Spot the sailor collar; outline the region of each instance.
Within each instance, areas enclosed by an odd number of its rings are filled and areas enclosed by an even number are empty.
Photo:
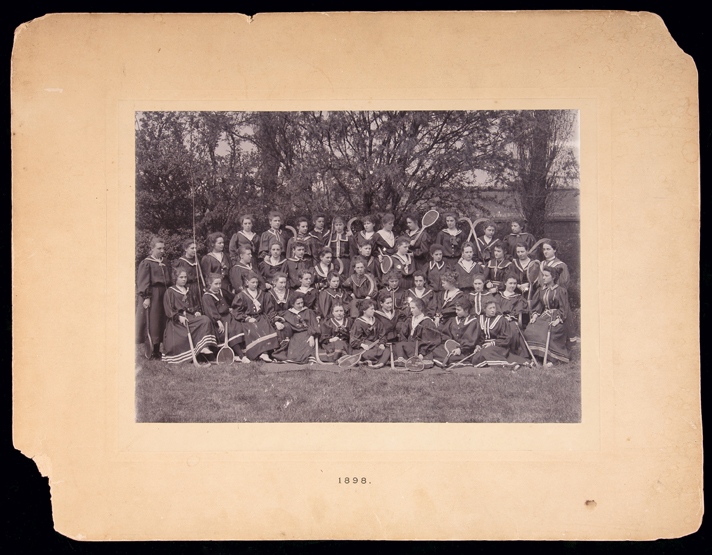
[[[179,260],[182,260],[192,266],[196,266],[197,264],[197,260],[196,258],[194,262],[191,262],[187,259],[184,257],[180,257]]]

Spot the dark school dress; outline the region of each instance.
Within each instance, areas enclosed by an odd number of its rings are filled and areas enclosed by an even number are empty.
[[[220,275],[222,279],[221,284],[221,288],[228,293],[232,293],[232,286],[229,277],[229,272],[231,265],[229,256],[223,252],[221,261],[217,256],[216,253],[209,253],[201,259],[201,269],[205,279],[211,274],[216,274]]]
[[[393,268],[398,270],[402,273],[400,287],[406,289],[412,287],[414,283],[413,274],[416,270],[416,266],[414,257],[408,253],[403,257],[396,253],[392,255]]]
[[[395,308],[391,313],[387,313],[382,310],[377,310],[374,315],[383,327],[384,339],[386,343],[394,344],[400,340],[401,335],[405,333],[405,316],[403,312]]]
[[[494,258],[493,250],[494,246],[499,245],[503,245],[499,239],[494,238],[487,243],[486,236],[481,236],[476,239],[477,242],[475,250],[475,256],[480,258],[478,259],[484,263],[488,262],[492,258]]]
[[[311,263],[305,259],[289,258],[285,265],[285,269],[288,276],[287,287],[290,288],[299,287],[300,283],[299,278],[299,272],[308,268],[311,269]]]
[[[445,325],[440,327],[440,331],[445,335],[441,339],[443,343],[435,348],[429,356],[437,365],[443,366],[447,358],[448,364],[458,362],[473,352],[478,339],[479,330],[478,317],[468,315],[463,318],[455,317],[449,320]],[[448,354],[444,344],[448,337],[458,343],[461,353],[458,355],[451,355],[448,359]]]
[[[377,258],[371,255],[367,261],[365,267],[365,273],[371,275],[375,280],[377,285],[382,282],[382,273],[379,262]]]
[[[407,290],[400,287],[400,286],[395,289],[390,289],[388,286],[384,289],[392,299],[394,308],[403,311],[408,308],[407,294]]]
[[[313,283],[316,288],[321,291],[322,290],[328,288],[328,274],[336,269],[336,273],[340,273],[339,271],[339,267],[334,265],[332,262],[327,269],[323,268],[321,264],[316,264],[313,268],[314,273],[313,278]]]
[[[310,346],[308,342],[309,336],[318,339],[320,332],[320,328],[316,316],[313,311],[307,308],[302,308],[299,312],[292,307],[283,314],[286,326],[290,328],[290,340],[286,349],[279,352],[275,352],[274,356],[275,360],[279,360],[284,362],[299,363],[315,362],[315,347]]]
[[[281,228],[277,230],[271,228],[261,234],[260,239],[258,253],[258,258],[262,260],[269,255],[269,250],[272,243],[277,242],[281,245],[282,251],[286,256],[288,239],[287,235]]]
[[[172,265],[173,269],[186,271],[187,275],[187,281],[186,285],[189,289],[192,303],[194,306],[201,307],[202,305],[202,293],[205,288],[203,280],[204,276],[199,276],[198,274],[199,266],[196,260],[191,261],[183,257],[173,261]]]
[[[447,227],[438,233],[436,240],[437,244],[442,245],[443,251],[443,259],[452,267],[456,264],[462,253],[462,246],[466,241],[468,234],[457,228],[454,233],[451,233]]]
[[[239,248],[244,247],[249,248],[252,253],[252,264],[257,264],[258,260],[257,256],[259,249],[260,236],[256,233],[252,233],[252,237],[248,237],[241,229],[233,235],[229,244],[229,253],[232,260],[239,260]]]
[[[369,362],[376,362],[385,364],[389,360],[390,354],[389,349],[379,350],[379,345],[385,345],[384,332],[383,328],[380,323],[375,317],[371,324],[362,317],[360,317],[355,320],[350,333],[350,346],[353,351],[361,352],[362,344],[371,345],[375,340],[376,344],[362,354],[361,360]]]
[[[438,331],[434,321],[427,316],[423,316],[417,320],[413,317],[406,320],[404,333],[405,341],[399,341],[394,346],[394,355],[399,359],[406,359],[415,355],[417,341],[417,353],[425,358],[428,355],[441,343],[441,335]]]
[[[235,294],[246,288],[245,281],[244,282],[246,275],[255,274],[258,279],[258,288],[261,290],[265,290],[265,280],[261,273],[254,264],[244,264],[240,262],[230,267],[229,274],[229,279],[232,289]]]
[[[322,318],[326,318],[330,316],[334,304],[342,304],[347,310],[351,301],[351,295],[343,289],[341,288],[334,290],[329,288],[319,292],[317,303],[317,314]]]
[[[396,238],[394,233],[389,234],[381,229],[374,233],[374,243],[375,249],[373,252],[374,255],[382,254],[391,255],[396,252],[395,242]]]
[[[290,300],[294,297],[295,293],[291,290],[285,289],[284,294],[280,295],[274,287],[264,294],[264,312],[268,319],[271,327],[276,330],[277,335],[280,345],[280,350],[287,347],[286,340],[291,336],[291,330],[287,327],[282,330],[277,329],[276,322],[284,323],[284,315],[289,308]]]
[[[276,330],[272,328],[264,311],[265,293],[259,290],[254,296],[247,288],[236,295],[232,303],[233,311],[233,318],[243,326],[245,347],[245,354],[249,359],[254,360],[261,354],[273,350],[279,346],[279,341]],[[256,322],[247,322],[248,318],[254,318]]]
[[[375,279],[369,274],[365,274],[359,278],[356,274],[352,274],[348,279],[343,282],[343,288],[351,292],[351,300],[349,304],[350,310],[350,316],[354,318],[358,317],[359,313],[358,305],[359,301],[368,298],[375,299],[378,293],[378,290]]]
[[[302,236],[298,235],[289,239],[287,243],[287,249],[284,254],[289,258],[294,258],[294,247],[298,245],[303,246],[305,250],[303,258],[309,265],[313,264],[314,255],[312,238],[308,235]]]
[[[350,338],[350,331],[353,324],[354,320],[346,316],[341,322],[337,322],[333,317],[322,319],[321,326],[321,331],[319,343],[320,351],[320,357],[323,362],[333,362],[346,355],[351,354],[351,349],[349,344]]]
[[[527,299],[530,287],[528,274],[528,270],[532,264],[538,264],[536,260],[528,259],[527,263],[523,264],[519,259],[514,259],[508,269],[508,273],[507,277],[515,277],[518,282],[517,288]]]
[[[354,257],[359,254],[359,248],[364,245],[367,244],[371,245],[372,249],[371,253],[375,256],[376,252],[376,232],[372,232],[369,237],[363,230],[349,237],[350,243],[350,248],[351,256]]]
[[[482,275],[484,272],[484,266],[480,263],[474,260],[468,265],[466,261],[461,258],[455,265],[453,268],[457,275],[457,280],[456,284],[457,288],[466,293],[473,291],[473,280],[476,275]]]
[[[527,232],[523,232],[518,234],[511,233],[504,237],[502,241],[505,251],[505,256],[509,256],[512,260],[516,258],[516,246],[519,244],[523,244],[526,248],[528,252],[536,242],[536,240],[533,235]]]
[[[228,300],[224,295],[221,288],[216,294],[209,291],[205,292],[202,299],[204,313],[213,323],[218,345],[221,346],[225,343],[225,329],[229,335],[228,340],[228,346],[239,356],[243,355],[241,346],[244,342],[244,333],[241,324],[233,319],[230,311],[230,307],[232,300]],[[218,320],[223,323],[223,333],[220,333],[217,324]]]
[[[440,318],[439,326],[443,326],[448,321],[456,316],[456,303],[466,297],[465,293],[457,289],[450,291],[450,292],[443,290],[438,293],[436,297],[436,310],[435,308],[436,317]]]
[[[350,271],[350,241],[348,236],[344,233],[340,234],[332,233],[329,238],[327,246],[331,248],[333,255],[333,263],[342,268],[342,275],[349,275]]]
[[[510,274],[510,268],[513,263],[505,259],[498,260],[493,257],[487,263],[484,269],[485,287],[493,292],[500,291],[504,291],[506,279]]]
[[[501,314],[491,317],[481,314],[478,321],[480,333],[478,342],[481,347],[480,351],[471,358],[471,364],[476,367],[497,366],[510,367],[525,364],[527,360],[511,351],[511,343],[512,337],[510,325],[506,318]]]
[[[169,270],[162,260],[158,260],[150,256],[140,262],[137,272],[137,297],[136,320],[136,343],[143,343],[147,341],[146,320],[146,310],[143,305],[144,299],[150,299],[150,306],[148,310],[148,327],[154,347],[159,345],[162,339],[166,323],[163,300],[166,289],[171,283]]]
[[[488,292],[471,292],[467,297],[471,304],[470,314],[478,316],[483,313],[486,305],[489,301],[493,300],[497,302],[498,298]]]
[[[433,318],[435,315],[437,306],[436,293],[431,289],[425,288],[421,291],[419,291],[415,288],[410,288],[406,294],[406,298],[418,298],[422,300],[425,306],[423,311],[426,316]],[[408,305],[405,311],[407,316],[410,317],[410,308]]]
[[[553,259],[540,262],[540,270],[538,282],[539,287],[543,287],[543,280],[542,271],[556,266],[560,271],[560,275],[556,284],[562,287],[567,288],[570,281],[570,275],[568,267],[564,262],[557,258],[553,258]]]
[[[312,252],[315,257],[318,254],[319,250],[327,245],[330,234],[330,230],[326,228],[320,231],[313,229],[309,234],[312,244]]]
[[[304,298],[304,306],[316,312],[317,312],[318,292],[316,288],[310,286],[307,290],[303,290],[299,287],[294,289],[294,293],[301,294]]]
[[[202,315],[196,317],[195,312],[199,312],[198,307],[192,304],[188,291],[180,291],[176,286],[169,287],[164,296],[163,303],[167,321],[163,339],[164,352],[162,360],[168,363],[180,363],[192,360],[192,356],[188,332],[189,328],[196,356],[203,348],[217,347],[217,342],[213,324],[208,316]],[[188,328],[180,322],[180,316],[186,317],[188,324]]]
[[[407,230],[403,237],[411,241],[415,239],[415,244],[409,247],[415,261],[416,270],[422,270],[428,265],[429,251],[431,241],[427,230],[423,230],[420,234],[421,229],[414,231]]]
[[[269,283],[271,286],[274,276],[278,273],[282,273],[287,274],[286,257],[275,263],[273,263],[270,258],[269,258],[258,263],[259,272],[265,284]]]
[[[442,291],[442,287],[441,276],[449,267],[444,260],[439,263],[437,263],[431,260],[425,268],[426,278],[428,285],[432,288],[435,293]]]
[[[523,313],[527,310],[527,305],[526,301],[521,294],[517,293],[510,295],[505,292],[501,292],[494,295],[496,301],[498,305],[498,311],[501,312],[510,323],[512,339],[510,347],[512,352],[524,357],[529,356],[520,333],[521,326],[523,317]]]
[[[548,358],[566,363],[570,362],[567,344],[566,322],[570,317],[570,313],[567,290],[557,284],[552,286],[539,289],[534,293],[531,316],[538,315],[535,322],[530,322],[524,332],[524,336],[531,349],[537,356],[544,357],[547,337],[549,330],[549,324],[559,319],[563,321],[551,327],[551,335],[549,345]]]

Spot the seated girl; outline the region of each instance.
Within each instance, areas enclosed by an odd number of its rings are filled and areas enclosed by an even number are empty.
[[[269,255],[259,263],[259,272],[262,278],[262,282],[270,287],[275,274],[280,273],[287,273],[287,259],[282,256],[282,247],[278,240],[274,240],[269,247]]]
[[[457,288],[457,274],[452,270],[449,269],[441,274],[441,284],[443,288],[436,298],[435,319],[436,324],[440,327],[445,325],[450,319],[455,317],[456,312],[455,307],[458,302],[467,296]]]
[[[476,275],[473,279],[473,291],[467,296],[472,306],[470,314],[478,316],[483,313],[486,303],[491,300],[497,300],[494,296],[489,293],[484,291],[485,280],[483,275]]]
[[[320,357],[323,362],[333,362],[346,355],[351,354],[351,350],[349,345],[350,337],[350,331],[353,325],[354,320],[346,316],[345,305],[336,303],[332,305],[332,311],[330,317],[322,319],[321,323],[320,346]]]
[[[208,276],[208,289],[203,296],[202,301],[204,312],[218,332],[218,345],[224,345],[226,330],[229,335],[228,340],[228,346],[232,349],[235,354],[234,362],[249,362],[249,359],[245,358],[243,352],[241,345],[244,344],[244,335],[241,324],[233,320],[230,310],[230,303],[227,301],[221,288],[221,276],[218,274],[212,274]]]
[[[377,248],[375,254],[380,258],[384,255],[393,255],[396,250],[395,240],[396,238],[393,232],[393,228],[395,223],[395,217],[389,213],[383,216],[381,220],[381,228],[374,234],[374,246]]]
[[[319,293],[317,304],[318,310],[318,315],[322,318],[326,317],[331,314],[332,306],[335,304],[349,305],[352,296],[342,288],[340,275],[332,271],[328,275],[328,287]]]
[[[350,334],[350,347],[354,350],[363,350],[361,360],[367,363],[369,367],[377,368],[381,368],[389,358],[390,352],[385,348],[384,329],[375,317],[375,304],[373,300],[366,299],[361,302],[359,307],[361,314],[354,322]]]
[[[299,286],[293,291],[300,294],[304,297],[304,306],[316,312],[318,296],[318,292],[315,287],[311,287],[313,276],[313,268],[305,268],[298,273]]]
[[[329,273],[335,272],[340,275],[341,273],[340,269],[336,267],[333,262],[333,252],[330,247],[325,247],[318,252],[318,261],[314,268],[314,286],[320,291],[321,291],[329,287],[328,278]]]
[[[206,276],[202,276],[202,272],[197,260],[196,253],[196,244],[191,238],[183,241],[182,245],[183,255],[172,263],[173,268],[181,268],[187,271],[188,278],[187,285],[191,299],[191,303],[195,306],[201,306],[202,299],[202,294],[206,284],[204,280]],[[230,295],[230,302],[232,298]]]
[[[524,331],[525,338],[534,354],[543,358],[546,350],[547,337],[551,329],[548,353],[548,358],[566,363],[570,362],[567,344],[566,322],[570,317],[569,303],[567,289],[557,284],[561,276],[561,270],[557,267],[551,267],[542,270],[540,274],[543,285],[534,292],[532,304],[532,311],[529,324]]]
[[[237,263],[230,268],[229,273],[229,280],[235,293],[241,292],[244,286],[244,277],[248,274],[254,273],[258,277],[260,289],[264,290],[268,287],[261,275],[257,273],[256,266],[252,261],[253,257],[252,251],[246,246],[237,247],[237,252],[239,259]]]
[[[497,314],[498,310],[497,303],[493,300],[488,300],[485,306],[484,313],[480,315],[478,320],[479,328],[478,344],[475,348],[475,353],[469,363],[476,367],[495,366],[509,367],[516,369],[523,365],[528,366],[529,362],[525,358],[515,354],[511,350],[512,335],[510,324],[502,314]]]
[[[400,287],[406,290],[414,285],[412,276],[416,269],[414,256],[408,252],[410,242],[406,237],[401,237],[396,240],[396,252],[391,256],[394,270],[399,270],[401,274],[401,280]]]
[[[426,288],[426,280],[424,272],[418,269],[413,275],[414,286],[408,290],[406,294],[408,298],[418,298],[422,300],[425,306],[425,314],[432,318],[435,316],[436,302],[436,293],[430,288]]]
[[[472,243],[468,242],[462,246],[462,255],[453,268],[457,275],[457,286],[463,293],[468,294],[473,291],[473,276],[484,273],[484,266],[480,263],[474,260],[475,247]]]
[[[345,224],[343,218],[337,216],[332,219],[332,231],[329,237],[328,245],[331,249],[333,254],[333,262],[339,268],[342,275],[348,276],[350,263],[350,237],[345,230]]]
[[[528,353],[524,344],[521,338],[520,329],[522,329],[523,314],[527,309],[527,303],[521,294],[517,292],[517,281],[515,277],[511,276],[505,280],[505,290],[494,295],[500,311],[510,323],[512,336],[511,351],[521,356],[526,357]]]
[[[477,249],[479,258],[482,263],[487,263],[493,256],[493,247],[501,243],[500,239],[495,239],[494,236],[496,229],[494,222],[486,222],[484,225],[484,234],[476,239],[477,243]]]
[[[189,329],[196,354],[212,355],[211,347],[217,348],[216,338],[212,322],[207,316],[201,315],[197,307],[192,304],[188,289],[186,285],[188,277],[187,272],[181,268],[177,268],[172,271],[175,285],[168,288],[163,298],[164,309],[167,321],[163,337],[164,352],[162,360],[169,363],[178,363],[190,361],[192,357],[190,342],[188,337]],[[222,277],[219,273],[220,279],[222,284]]]
[[[471,307],[469,300],[464,297],[455,302],[455,316],[439,329],[444,334],[442,338],[443,344],[436,347],[428,357],[437,365],[443,367],[461,360],[473,352],[478,339],[479,327],[477,316],[473,316],[469,314]],[[457,342],[460,345],[448,354],[446,349],[444,343],[448,338]]]
[[[371,246],[371,250],[369,251],[369,255],[373,252],[375,241],[375,218],[369,215],[367,215],[360,218],[363,225],[364,229],[350,236],[350,251],[353,256],[360,254],[364,256],[361,251],[361,247],[367,244]]]
[[[360,256],[354,258],[352,262],[352,269],[353,273],[343,284],[343,288],[351,292],[350,315],[354,319],[359,316],[358,301],[368,298],[375,299],[378,292],[375,280],[373,277],[365,272],[365,267],[366,261]]]
[[[416,298],[409,300],[409,309],[411,317],[405,321],[404,336],[406,340],[397,342],[394,346],[394,353],[397,365],[405,365],[406,359],[417,355],[425,363],[425,367],[432,366],[432,357],[425,359],[441,342],[441,336],[433,320],[424,314],[424,304],[421,299]]]
[[[386,284],[386,288],[381,289],[389,294],[393,300],[394,308],[401,310],[407,309],[407,290],[401,287],[401,272],[397,269],[393,268],[383,276],[383,280]]]
[[[375,311],[375,318],[382,324],[384,335],[384,339],[386,343],[395,344],[399,339],[400,335],[403,331],[404,323],[406,317],[404,313],[398,309],[394,307],[393,298],[389,295],[387,291],[383,290],[378,295],[378,301],[380,309]]]
[[[513,263],[505,258],[505,250],[503,244],[495,244],[492,250],[494,256],[486,264],[484,270],[485,286],[489,292],[493,295],[504,289],[504,282],[506,277],[510,272],[510,268]]]
[[[250,360],[260,359],[266,362],[272,362],[268,353],[279,347],[279,341],[276,330],[271,325],[265,313],[265,293],[259,289],[259,278],[255,273],[245,275],[245,286],[241,292],[235,296],[232,304],[233,312],[233,319],[242,324],[245,337],[245,356]],[[277,322],[276,327],[280,331],[284,329],[284,324]]]
[[[315,354],[316,340],[319,336],[320,330],[316,316],[313,311],[304,306],[304,297],[297,292],[290,301],[290,308],[283,315],[286,325],[290,330],[290,338],[287,349],[274,353],[275,360],[286,362],[299,363],[316,362]]]

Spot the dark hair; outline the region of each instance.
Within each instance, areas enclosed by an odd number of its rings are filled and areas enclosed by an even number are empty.
[[[407,238],[403,236],[397,239],[395,243],[396,248],[397,248],[401,245],[406,244],[404,245],[408,245],[410,244],[410,240]]]
[[[543,250],[543,246],[546,244],[550,245],[555,252],[558,252],[559,243],[555,240],[549,240],[542,243],[542,248]]]
[[[542,268],[541,272],[549,272],[552,276],[554,283],[558,283],[558,281],[561,275],[562,270],[560,267],[556,266],[549,266]]]
[[[352,269],[358,264],[360,263],[364,265],[364,269],[367,264],[367,263],[366,259],[362,256],[358,255],[353,258],[352,263],[351,265]]]
[[[302,299],[303,301],[305,300],[305,296],[301,293],[295,293],[289,300],[288,305],[291,309],[295,304],[297,300]]]
[[[243,283],[246,285],[249,281],[253,279],[257,279],[259,283],[260,279],[259,277],[255,272],[251,271],[246,273],[242,275]]]
[[[245,219],[249,219],[252,223],[254,226],[254,216],[251,214],[245,214],[241,216],[240,216],[239,220],[241,227],[243,224]]]
[[[522,247],[524,248],[527,253],[529,249],[526,244],[520,241],[518,241],[515,245],[515,254],[517,248]]]
[[[496,230],[497,229],[496,224],[492,221],[486,221],[485,223],[484,221],[483,231],[487,229],[488,227],[492,227]]]
[[[313,215],[313,222],[316,222],[317,219],[322,218],[326,219],[326,217],[324,213],[322,213],[318,212]]]
[[[181,272],[182,273],[186,273],[187,277],[188,273],[185,267],[181,266],[176,266],[172,268],[172,278],[174,283],[176,283],[177,279]]]
[[[302,279],[304,275],[309,274],[313,279],[314,274],[314,270],[311,268],[304,268],[300,270],[299,270],[297,275],[300,280]]]
[[[208,235],[207,239],[209,250],[213,249],[218,239],[221,238],[225,241],[225,235],[221,232],[215,232]]]
[[[426,279],[425,273],[421,270],[417,270],[412,274],[413,279],[416,277],[421,277],[425,279]]]
[[[456,286],[457,282],[457,273],[454,271],[448,268],[447,270],[443,271],[440,277],[441,277],[441,281],[446,281],[451,284]]]
[[[381,306],[386,299],[390,299],[392,298],[388,290],[387,289],[383,289],[378,293],[377,298],[378,302]]]
[[[493,299],[485,301],[484,306],[485,307],[489,306],[489,305],[493,304],[497,305],[497,302]]]
[[[432,256],[435,252],[441,251],[439,252],[444,252],[443,247],[442,245],[435,243],[430,246],[429,251]]]
[[[397,268],[393,268],[387,272],[384,276],[384,278],[387,282],[393,279],[395,279],[400,280],[402,276],[402,272],[398,269]]]
[[[373,307],[375,308],[375,304],[373,300],[366,298],[367,299],[363,299],[358,302],[358,308],[360,313],[363,314],[368,308]]]
[[[341,307],[344,311],[346,314],[346,308],[344,304],[340,302],[335,302],[331,307],[331,313],[333,316],[333,312],[336,307]]]
[[[483,274],[475,274],[472,279],[472,281],[473,285],[476,280],[481,280],[484,284],[485,282],[485,278]]]
[[[152,236],[152,237],[149,244],[149,248],[152,249],[159,243],[163,243],[165,246],[165,241],[162,237],[158,236]]]
[[[189,238],[182,241],[181,246],[184,253],[187,250],[191,244],[196,244],[196,248],[197,246],[197,242],[192,239]]]
[[[216,279],[220,279],[222,282],[222,276],[219,274],[215,273],[211,273],[209,274],[208,274],[206,283],[209,284],[210,284]]]
[[[443,218],[445,219],[449,217],[453,217],[456,221],[458,218],[457,213],[453,211],[447,211],[443,213]]]
[[[404,215],[406,220],[409,219],[419,225],[419,221],[418,216],[415,212],[410,212]]]
[[[287,274],[283,272],[276,272],[272,277],[272,281],[271,279],[272,284],[276,284],[277,282],[280,278],[285,278],[288,282],[288,278],[289,279]]]
[[[328,253],[333,255],[333,252],[331,248],[327,246],[328,247],[324,247],[319,251],[318,256],[318,260],[319,258],[320,262],[324,255]]]
[[[455,301],[455,307],[460,306],[464,311],[469,313],[472,307],[471,303],[467,297],[463,297]]]
[[[464,252],[465,248],[469,247],[473,250],[473,254],[475,253],[476,249],[475,245],[471,242],[468,241],[463,244],[462,247],[461,251]]]
[[[375,225],[376,224],[375,217],[371,215],[366,215],[360,218],[360,219],[362,223],[366,221],[367,221]]]
[[[412,297],[408,299],[413,303],[417,306],[416,307],[421,311],[419,312],[424,312],[425,307],[425,303],[424,302],[421,298],[416,297]]]
[[[279,217],[281,220],[282,218],[282,214],[278,211],[270,211],[268,214],[268,220],[270,221],[276,217]]]
[[[240,256],[244,254],[248,254],[252,255],[252,251],[251,248],[244,245],[238,247],[237,252],[238,252],[238,256]],[[271,244],[270,247],[271,249]]]
[[[514,218],[510,221],[510,225],[514,223],[517,223],[523,230],[526,224],[526,220],[523,218]]]
[[[340,274],[334,271],[330,271],[327,275],[327,286],[331,281],[334,277],[335,277],[339,279],[339,283],[341,284],[341,278]]]
[[[301,216],[296,219],[297,226],[303,222],[307,223],[308,226],[309,222],[308,218],[304,216]]]

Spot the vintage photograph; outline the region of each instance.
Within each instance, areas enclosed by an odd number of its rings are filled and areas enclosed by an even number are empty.
[[[581,423],[580,156],[579,112],[575,110],[475,110],[471,111],[135,112],[136,214],[136,422],[212,423],[217,422],[477,422]]]

